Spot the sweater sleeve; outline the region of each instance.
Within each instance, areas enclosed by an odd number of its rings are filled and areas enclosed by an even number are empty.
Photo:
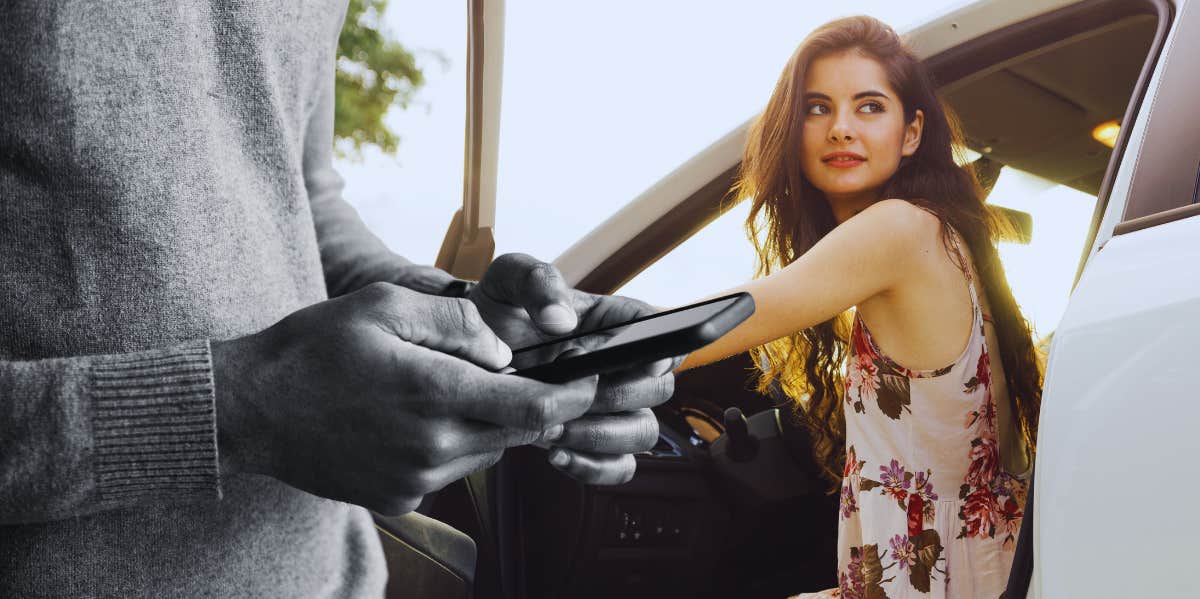
[[[331,298],[348,293],[377,280],[391,280],[381,274],[411,265],[409,261],[394,253],[364,224],[354,207],[342,198],[343,180],[333,165],[335,98],[335,63],[330,60],[325,73],[319,78],[314,105],[305,131],[303,165],[305,182],[313,216],[328,294]]]
[[[356,211],[342,196],[344,182],[333,166],[336,62],[331,56],[314,89],[314,100],[305,130],[303,152],[303,170],[321,257],[328,296],[333,297],[345,294],[377,281],[387,281],[424,293],[442,295],[454,278],[432,266],[416,265],[394,252],[369,230]],[[336,31],[330,41],[336,46]]]
[[[7,525],[59,519],[153,503],[220,499],[221,494],[218,464],[213,373],[209,342],[196,341],[165,348],[125,354],[87,356],[18,362],[0,362],[0,524]]]

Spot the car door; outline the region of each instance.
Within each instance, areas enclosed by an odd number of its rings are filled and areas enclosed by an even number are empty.
[[[1198,492],[1194,461],[1200,447],[1193,423],[1200,421],[1200,407],[1196,404],[1194,341],[1200,334],[1200,209],[1197,198],[1200,169],[1200,132],[1193,113],[1200,86],[1200,3],[1191,0],[1174,3],[1175,19],[1124,153],[1099,232],[1053,344],[1044,392],[1034,500],[1034,572],[1029,597],[1192,597],[1200,595],[1200,582],[1190,573],[1195,561],[1192,540],[1200,534],[1200,520],[1186,499]]]
[[[1103,2],[977,3],[922,27],[912,34],[912,43],[940,80],[949,83],[945,92],[965,110],[982,94],[969,83],[991,76],[1018,80],[1016,89],[1042,95],[1072,119],[1071,110],[1091,103],[1075,101],[1053,88],[1053,77],[1070,71],[1068,59],[1104,61],[1114,56],[1111,48],[1075,44],[1082,39],[1108,40],[1111,33],[1122,28],[1137,32],[1137,43],[1122,49],[1129,60],[1113,60],[1112,73],[1124,75],[1123,86],[1110,95],[1121,100],[1114,115],[1124,127],[1110,154],[1088,139],[1033,138],[1026,146],[1061,142],[1063,148],[1083,147],[1073,165],[1052,164],[1044,168],[1035,159],[1004,148],[1005,140],[991,141],[984,126],[975,130],[974,148],[1009,163],[1001,173],[995,194],[1003,195],[1005,172],[1059,179],[1064,190],[1085,190],[1092,202],[1078,224],[1082,242],[1072,247],[1068,272],[1064,274],[1064,296],[1081,262],[1079,253],[1098,237],[1106,200],[1112,193],[1125,142],[1139,130],[1129,128],[1147,89],[1148,74],[1138,79],[1148,60],[1151,67],[1170,20],[1171,4],[1164,2]],[[555,262],[570,282],[595,293],[625,292],[674,256],[690,251],[687,246],[720,227],[727,233],[699,243],[725,243],[727,248],[748,245],[735,228],[722,225],[723,219],[742,218],[728,196],[745,138],[744,124],[683,164],[565,252]],[[740,361],[731,360],[679,376],[674,404],[696,396],[710,404],[724,401],[750,410],[770,407],[770,400],[745,393],[746,369],[753,366],[745,357]],[[649,456],[639,457],[639,475],[634,481],[645,499],[663,495],[665,480],[653,481],[658,461]],[[681,271],[676,261],[674,272],[664,271],[663,277],[718,279],[719,272]],[[692,432],[704,437],[704,421],[697,415],[676,429],[685,440]],[[590,559],[590,568],[603,561],[603,543]],[[1059,123],[1034,121],[1027,129],[1051,128]],[[611,552],[607,571],[623,574]],[[1034,59],[1056,54],[1067,56],[1048,63]],[[663,421],[664,435],[670,437],[675,422]],[[720,432],[719,411],[708,423]],[[721,533],[737,535],[736,521]],[[725,287],[713,279],[710,293]],[[593,497],[593,506],[612,505]],[[800,569],[803,562],[797,558],[790,567]],[[671,572],[663,567],[658,575],[669,576]],[[1061,233],[1049,228],[1042,236]],[[1005,123],[995,124],[991,129],[1004,129]],[[586,537],[580,545],[597,542]],[[741,277],[750,275],[749,264]],[[1046,596],[1073,596],[1059,593]]]
[[[504,0],[468,0],[467,98],[465,130],[463,203],[452,219],[435,262],[436,266],[460,278],[478,280],[491,262],[495,249],[494,238],[500,109],[504,40]]]

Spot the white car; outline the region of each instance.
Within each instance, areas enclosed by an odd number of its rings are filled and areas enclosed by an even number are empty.
[[[1200,521],[1189,502],[1200,490],[1200,408],[1194,348],[1200,336],[1200,57],[1200,0],[982,0],[919,27],[905,35],[939,82],[942,95],[961,117],[968,141],[994,185],[989,202],[1008,207],[1038,249],[1039,240],[1081,240],[1034,260],[1066,259],[1073,266],[1058,284],[1072,291],[1050,340],[1033,492],[1019,554],[1032,556],[1027,597],[1200,597],[1200,577],[1193,575]],[[774,424],[771,400],[748,390],[750,358],[745,355],[681,374],[672,400],[658,410],[662,433],[658,448],[638,457],[638,474],[629,485],[587,488],[557,473],[536,450],[511,451],[499,466],[446,489],[424,511],[470,535],[476,545],[448,528],[438,528],[431,549],[416,559],[404,555],[423,538],[404,527],[428,522],[417,516],[388,527],[389,557],[403,572],[388,593],[511,599],[531,597],[774,597],[835,586],[835,502],[804,457],[782,459],[784,447],[805,447],[795,434]],[[589,233],[554,262],[571,283],[591,292],[633,291],[641,277],[673,275],[671,257],[703,243],[746,244],[745,238],[708,239],[705,232],[732,206],[725,202],[747,133],[744,124],[705,149]],[[475,1],[472,6],[466,194],[437,262],[461,277],[477,276],[492,257],[499,83],[503,4]],[[734,463],[725,456],[723,409],[733,406],[752,416],[750,434],[764,438],[758,458]],[[1094,206],[1071,224],[1038,228],[1062,197]],[[1036,178],[1059,191],[1021,198],[1000,197],[1024,188],[1007,182]],[[439,550],[454,555],[415,576],[419,561],[437,562]]]

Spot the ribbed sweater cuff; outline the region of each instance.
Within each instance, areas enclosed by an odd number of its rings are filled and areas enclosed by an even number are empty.
[[[220,497],[213,373],[209,342],[204,340],[167,348],[129,354],[98,357],[90,366],[89,385],[95,441],[95,476],[100,501],[126,504],[136,503],[145,498],[173,498],[188,500]]]

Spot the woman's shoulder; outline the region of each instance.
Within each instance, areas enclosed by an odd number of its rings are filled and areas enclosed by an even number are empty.
[[[914,224],[926,223],[940,223],[939,217],[929,208],[925,206],[918,200],[909,200],[897,198],[888,198],[877,201],[862,212],[863,215],[869,212],[883,216],[910,221]]]
[[[927,208],[906,200],[891,198],[876,202],[855,216],[864,220],[863,224],[877,230],[892,240],[913,248],[922,247],[938,239],[942,228],[942,223],[938,216]]]
[[[853,235],[856,244],[866,240],[874,247],[872,253],[877,259],[886,261],[904,285],[925,286],[929,277],[945,277],[961,269],[955,256],[957,243],[946,235],[948,226],[931,210],[917,203],[901,199],[884,199],[875,203],[855,216],[864,219]]]

